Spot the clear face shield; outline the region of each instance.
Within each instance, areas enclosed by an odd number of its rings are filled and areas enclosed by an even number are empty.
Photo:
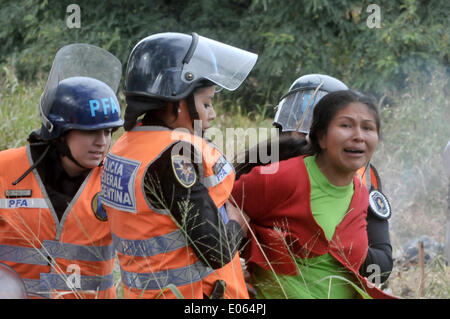
[[[283,132],[293,131],[308,134],[311,127],[314,108],[320,99],[329,92],[315,88],[307,89],[301,88],[303,89],[290,92],[282,98],[277,107],[277,112],[273,121],[283,126],[282,127]]]
[[[256,63],[258,55],[226,44],[193,34],[193,41],[189,50],[185,58],[185,62],[181,75],[182,81],[188,83],[201,78],[207,79],[214,83],[218,86],[226,89],[232,91],[238,88],[246,78]]]
[[[104,49],[88,44],[70,44],[60,49],[55,56],[45,89],[41,97],[39,107],[39,112],[43,125],[51,132],[53,128],[53,124],[47,118],[53,103],[57,88],[60,82],[65,79],[78,76],[89,77],[99,80],[110,86],[113,91],[116,92],[120,83],[122,72],[122,66],[120,61],[113,55]]]

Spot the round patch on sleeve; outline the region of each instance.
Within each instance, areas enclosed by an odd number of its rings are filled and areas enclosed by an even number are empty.
[[[184,156],[180,155],[173,155],[171,158],[172,163],[172,167],[174,172],[175,177],[178,181],[183,187],[188,188],[192,187],[195,183],[197,178],[196,172],[191,160]]]
[[[390,218],[391,214],[391,210],[390,205],[387,199],[380,191],[376,190],[372,190],[369,195],[369,211],[376,217],[382,220],[386,220]]]
[[[95,195],[92,199],[91,203],[91,207],[93,211],[96,218],[101,221],[107,221],[108,219],[108,217],[104,206],[101,202],[99,195],[100,195],[100,192],[96,194]]]

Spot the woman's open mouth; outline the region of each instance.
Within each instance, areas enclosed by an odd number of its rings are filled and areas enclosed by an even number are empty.
[[[349,155],[352,156],[357,157],[362,156],[365,152],[364,150],[356,148],[344,148],[344,152]]]
[[[90,156],[91,155],[95,158],[103,158],[104,154],[103,156],[103,152],[99,151],[89,151]]]

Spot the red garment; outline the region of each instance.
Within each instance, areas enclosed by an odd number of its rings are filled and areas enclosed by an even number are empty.
[[[358,271],[365,259],[368,250],[367,225],[366,221],[368,202],[368,192],[356,176],[353,180],[354,184],[354,193],[347,213],[336,229],[332,240],[328,241],[323,230],[317,223],[312,214],[310,201],[311,187],[307,170],[303,160],[304,155],[279,162],[270,165],[279,165],[276,174],[263,174],[261,166],[253,168],[250,173],[243,175],[235,183],[232,194],[237,203],[249,215],[251,229],[257,241],[251,239],[246,255],[249,266],[255,264],[267,270],[273,270],[277,273],[295,276],[298,272],[293,256],[301,258],[309,258],[329,253],[356,276],[371,296],[376,298],[391,297],[376,288],[368,288],[367,279],[359,275]],[[274,171],[265,167],[266,171]]]

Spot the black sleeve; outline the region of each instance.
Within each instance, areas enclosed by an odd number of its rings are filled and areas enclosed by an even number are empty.
[[[367,229],[369,245],[367,257],[360,269],[360,273],[362,276],[375,279],[375,269],[372,265],[378,265],[380,272],[380,283],[386,282],[393,268],[392,249],[390,242],[389,231],[389,224],[388,220],[382,220],[377,218],[369,213],[367,217]]]
[[[192,145],[188,144],[183,147],[178,145],[175,149],[177,154],[172,154],[173,145],[161,154],[148,168],[145,177],[145,186],[147,199],[154,208],[161,209],[169,209],[172,216],[185,235],[198,258],[211,268],[216,269],[221,268],[232,260],[238,248],[243,237],[242,229],[236,221],[230,220],[225,224],[215,204],[209,195],[208,190],[200,181],[200,164],[196,165],[193,154],[195,154]],[[176,175],[172,166],[172,155],[184,155],[183,152],[188,154],[184,158],[191,159],[189,167],[193,168],[196,179],[192,186],[183,184]]]
[[[378,187],[376,189],[381,192],[382,192],[382,185],[381,180],[379,176],[378,172],[375,167],[371,164],[370,163],[371,173],[374,174],[377,182]]]

